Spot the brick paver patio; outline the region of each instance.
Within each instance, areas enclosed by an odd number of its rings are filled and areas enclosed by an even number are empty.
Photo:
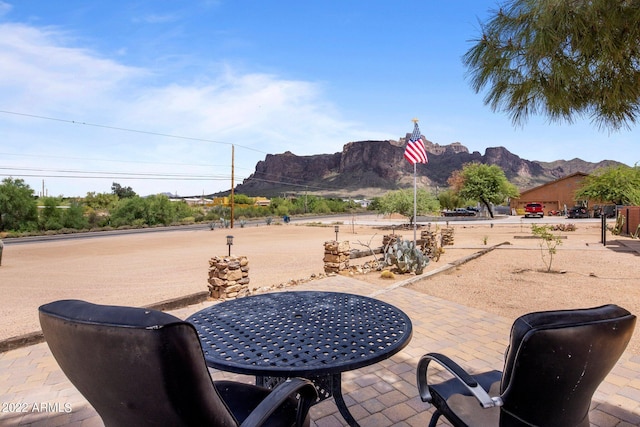
[[[457,360],[470,370],[501,369],[504,351],[513,319],[507,319],[416,292],[397,285],[384,289],[360,281],[338,276],[307,283],[291,290],[327,290],[372,296],[401,308],[412,320],[414,329],[412,340],[404,350],[387,360],[365,368],[343,374],[343,384],[345,399],[352,413],[362,426],[426,426],[433,410],[419,399],[416,386],[415,371],[419,357],[428,352],[441,352]],[[0,426],[102,426],[102,422],[93,409],[68,381],[43,343],[20,348],[0,354]],[[592,403],[591,420],[593,426],[602,427],[640,426],[640,358],[627,352],[596,392]],[[312,425],[319,427],[343,426],[345,422],[338,413],[333,400],[329,399],[311,408]],[[212,371],[213,378],[253,382],[251,377]],[[185,318],[209,304],[205,303],[171,311],[179,317]]]

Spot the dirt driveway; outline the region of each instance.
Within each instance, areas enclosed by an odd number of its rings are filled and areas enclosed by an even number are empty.
[[[256,225],[230,230],[196,230],[81,239],[5,246],[0,275],[0,315],[4,321],[0,324],[0,340],[39,330],[37,306],[56,299],[75,298],[101,303],[142,306],[207,290],[208,261],[213,255],[227,255],[226,234],[234,234],[232,253],[249,257],[251,289],[277,286],[296,280],[305,280],[323,275],[323,246],[325,241],[336,239],[332,223],[302,222],[283,225]],[[504,242],[479,258],[435,276],[408,285],[413,289],[512,319],[523,313],[538,310],[592,306],[612,302],[620,305],[635,313],[640,313],[640,253],[630,248],[637,240],[609,237],[607,248],[600,244],[600,229],[598,223],[579,224],[577,231],[561,233],[565,236],[552,264],[553,273],[540,272],[545,268],[538,239],[531,239],[530,227],[511,224],[481,225],[455,224],[454,245],[448,247],[439,262],[430,264],[428,271]],[[340,240],[350,240],[352,248],[365,249],[366,245],[381,245],[383,235],[391,232],[380,225],[360,225],[341,223]],[[394,280],[382,279],[379,273],[352,276],[384,288],[411,276],[397,276]],[[640,355],[637,331],[631,349]],[[367,258],[350,261],[355,264],[366,262]],[[412,232],[404,232],[406,238],[412,238]]]

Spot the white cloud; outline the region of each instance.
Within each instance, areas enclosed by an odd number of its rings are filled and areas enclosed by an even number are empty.
[[[159,73],[123,64],[92,51],[72,45],[78,42],[68,34],[52,28],[40,29],[21,24],[0,24],[0,110],[64,119],[52,123],[32,117],[0,115],[7,136],[12,138],[11,151],[20,154],[76,157],[74,161],[43,156],[38,162],[32,157],[22,157],[20,165],[50,166],[52,162],[61,167],[78,169],[78,159],[88,159],[80,163],[83,170],[136,170],[155,173],[168,168],[152,162],[170,162],[192,164],[230,165],[229,144],[235,144],[239,177],[247,177],[264,154],[288,151],[301,155],[340,151],[341,146],[363,132],[357,132],[357,124],[345,121],[331,104],[323,99],[322,86],[312,82],[282,79],[275,75],[239,72],[227,64],[211,70],[206,80],[183,75],[178,83],[151,86],[144,77],[153,77],[156,82],[163,78]],[[145,181],[136,183],[147,192],[164,191],[163,183]],[[180,193],[200,193],[202,182],[188,187],[188,182],[180,182],[185,188]],[[93,162],[99,158],[140,163],[118,165]],[[209,168],[208,173],[228,173],[229,167]],[[84,183],[86,190],[68,190],[80,194],[91,191],[92,180]],[[193,167],[176,167],[172,171],[191,173]],[[104,127],[140,130],[150,133],[126,132]],[[177,135],[187,138],[170,138],[149,133]],[[82,188],[76,179],[68,188]],[[64,188],[54,194],[69,194]],[[221,184],[221,189],[228,188],[228,184]]]
[[[2,93],[2,103],[23,112],[38,113],[49,111],[83,111],[94,108],[100,110],[100,100],[117,94],[122,85],[144,76],[146,71],[122,65],[108,59],[101,58],[94,53],[84,49],[64,46],[62,42],[67,40],[64,34],[51,28],[42,30],[20,24],[0,24],[0,62],[3,66],[0,72],[0,89]]]

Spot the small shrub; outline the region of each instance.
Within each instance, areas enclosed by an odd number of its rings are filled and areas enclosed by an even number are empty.
[[[575,224],[571,223],[567,224],[557,224],[553,226],[553,230],[556,231],[576,231],[577,228],[576,228]]]
[[[551,232],[554,228],[550,225],[543,225],[539,226],[533,223],[531,227],[533,235],[541,238],[541,242],[540,244],[542,259],[547,268],[547,272],[551,272],[553,257],[557,252],[556,248],[563,243],[559,235],[555,235]],[[546,255],[545,252],[545,247],[546,249]]]
[[[395,275],[392,271],[388,270],[383,270],[381,273],[380,277],[384,279],[395,279]]]

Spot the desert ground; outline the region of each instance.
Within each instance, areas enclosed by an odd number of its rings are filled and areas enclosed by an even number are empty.
[[[247,255],[249,262],[250,290],[260,292],[276,287],[294,287],[297,281],[320,280],[324,275],[322,258],[325,240],[335,240],[334,225],[340,226],[338,241],[348,240],[352,248],[364,250],[382,245],[382,235],[391,234],[392,228],[406,239],[413,239],[413,230],[398,229],[401,220],[372,216],[367,219],[346,217],[318,220],[296,219],[289,224],[251,224],[241,228],[211,230],[207,228],[104,237],[97,237],[22,244],[15,244],[6,240],[0,271],[0,317],[0,341],[39,330],[36,307],[52,300],[68,298],[83,299],[99,303],[143,306],[207,290],[208,260],[215,255],[227,255],[226,235],[233,234],[232,255]],[[619,304],[635,314],[640,313],[640,245],[637,239],[607,235],[607,246],[602,245],[600,222],[575,220],[576,231],[557,233],[562,236],[549,273],[541,255],[549,253],[540,247],[540,240],[532,238],[531,221],[504,221],[496,220],[491,222],[449,222],[454,229],[454,245],[444,247],[445,251],[438,262],[432,261],[421,276],[399,275],[385,280],[377,270],[366,274],[345,272],[352,277],[382,287],[401,284],[415,290],[505,317],[511,320],[524,313],[541,310],[587,307],[610,303]],[[629,347],[633,353],[640,354],[640,332],[636,331]],[[351,265],[362,265],[373,256],[350,260]],[[430,227],[444,227],[443,222]]]

